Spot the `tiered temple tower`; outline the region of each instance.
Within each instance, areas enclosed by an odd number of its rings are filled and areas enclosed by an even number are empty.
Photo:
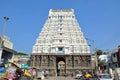
[[[89,71],[90,72],[92,71],[91,66],[91,61],[90,48],[87,43],[85,38],[77,21],[75,16],[74,11],[73,9],[67,10],[52,10],[52,8],[49,12],[49,14],[48,18],[45,23],[42,29],[42,30],[39,35],[34,46],[33,47],[31,58],[31,67],[34,67],[41,70],[48,71],[52,75],[59,74],[57,75],[73,74],[75,75],[76,73]]]

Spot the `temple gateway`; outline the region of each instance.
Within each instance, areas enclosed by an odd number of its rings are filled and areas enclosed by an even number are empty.
[[[33,67],[39,70],[48,71],[49,73],[49,75],[60,75],[71,74],[75,75],[76,73],[85,72],[92,72],[91,61],[90,47],[89,46],[87,43],[86,39],[84,36],[82,31],[81,30],[80,26],[77,21],[75,16],[74,11],[73,9],[67,10],[56,10],[50,9],[49,13],[48,18],[45,23],[40,33],[39,34],[38,38],[37,38],[32,50],[31,59],[31,67]]]

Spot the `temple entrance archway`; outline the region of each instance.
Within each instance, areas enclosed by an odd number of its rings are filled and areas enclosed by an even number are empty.
[[[65,61],[64,57],[57,57],[56,60],[56,67],[57,71],[56,69],[57,75],[58,76],[60,76],[65,74]]]

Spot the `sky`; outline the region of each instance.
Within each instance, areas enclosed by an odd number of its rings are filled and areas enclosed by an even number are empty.
[[[32,48],[35,43],[38,36],[40,32],[48,17],[49,11],[51,9],[74,9],[74,12],[77,20],[80,26],[81,30],[84,34],[85,37],[88,38],[87,42],[90,46],[91,44],[91,49],[93,52],[95,48],[101,50],[106,51],[110,51],[116,49],[117,49],[118,45],[120,45],[120,0],[0,0],[0,35],[2,35],[2,33],[4,26],[4,16],[8,16],[9,18],[5,30],[3,34],[8,36],[9,38],[10,36],[10,41],[14,44],[13,48],[15,51],[22,52],[29,54],[33,53],[32,52]]]

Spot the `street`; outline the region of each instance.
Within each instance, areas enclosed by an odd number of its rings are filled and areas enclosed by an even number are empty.
[[[62,76],[58,76],[56,77],[50,77],[46,79],[42,79],[45,80],[81,80],[79,79],[75,79],[75,77],[66,77]],[[91,80],[99,80],[95,78],[93,79]]]
[[[45,80],[78,80],[73,78],[75,77],[68,77],[60,76],[56,76],[54,77],[50,77],[46,79],[42,79]]]

